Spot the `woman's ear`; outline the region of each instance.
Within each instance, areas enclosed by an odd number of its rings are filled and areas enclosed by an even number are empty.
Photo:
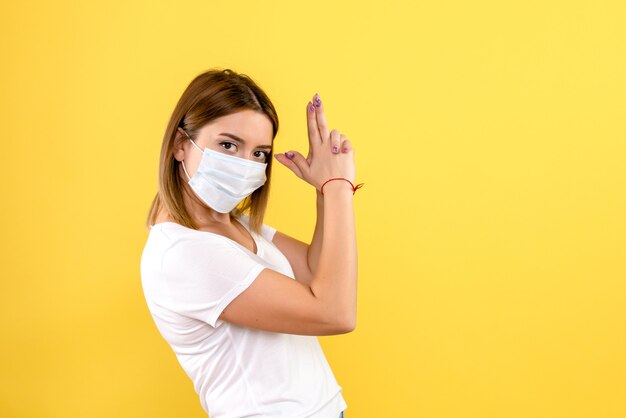
[[[181,127],[178,127],[176,133],[174,141],[173,149],[173,153],[174,157],[178,162],[183,161],[185,153],[184,147],[187,137]]]

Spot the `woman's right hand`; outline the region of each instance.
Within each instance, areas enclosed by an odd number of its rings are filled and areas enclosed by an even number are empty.
[[[274,154],[275,158],[292,171],[297,176],[313,186],[320,192],[323,183],[332,178],[342,177],[347,179],[354,184],[355,178],[354,150],[350,141],[336,129],[329,132],[325,116],[324,108],[317,92],[313,97],[313,102],[309,101],[306,108],[309,143],[309,152],[306,158],[297,151],[292,151],[281,154]]]

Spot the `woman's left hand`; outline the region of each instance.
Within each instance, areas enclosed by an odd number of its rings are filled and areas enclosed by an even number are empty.
[[[317,92],[312,101],[308,102],[306,110],[309,145],[309,150],[306,159],[296,151],[289,152],[284,154],[274,154],[276,159],[296,174],[296,176],[310,183],[320,192],[320,179],[313,178],[314,173],[310,171],[315,160],[325,161],[330,155],[335,154],[353,154],[354,150],[350,142],[344,135],[338,132],[330,132],[326,120],[324,108]],[[336,176],[347,177],[354,182],[354,175],[353,158],[352,161],[346,161],[334,170],[328,167],[328,172],[321,181]],[[325,155],[315,155],[316,151]],[[321,162],[317,161],[318,167]]]

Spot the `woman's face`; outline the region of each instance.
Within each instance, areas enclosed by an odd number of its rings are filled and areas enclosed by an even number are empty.
[[[267,163],[272,146],[273,126],[271,120],[265,114],[257,111],[247,109],[215,119],[202,127],[194,140],[197,146],[202,150],[206,148],[229,155],[262,163]],[[183,140],[182,147],[176,151],[175,158],[179,161],[184,160],[186,168],[190,176],[194,174],[203,154],[195,147],[179,127]]]

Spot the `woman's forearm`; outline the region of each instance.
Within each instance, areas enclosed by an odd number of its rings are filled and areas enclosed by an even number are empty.
[[[323,231],[324,235],[316,271],[310,284],[311,290],[315,296],[323,302],[325,311],[329,314],[328,321],[340,322],[345,330],[352,330],[356,323],[357,281],[357,250],[355,221],[353,205],[353,189],[344,181],[332,181],[325,186],[323,199],[324,213]]]
[[[307,251],[307,263],[312,275],[316,272],[322,246],[323,238],[324,210],[323,195],[316,189],[316,203],[317,217],[313,237],[310,245]]]

